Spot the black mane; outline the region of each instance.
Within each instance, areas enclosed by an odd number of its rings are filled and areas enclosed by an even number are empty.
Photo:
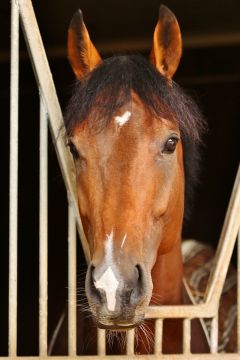
[[[98,67],[88,75],[80,82],[77,82],[71,99],[66,110],[65,117],[65,122],[67,133],[69,136],[77,124],[83,121],[88,117],[88,125],[93,128],[100,130],[106,126],[116,111],[125,104],[131,100],[132,90],[142,100],[145,105],[147,110],[155,116],[159,117],[163,117],[177,123],[179,127],[184,147],[184,160],[186,181],[185,200],[185,209],[189,207],[190,199],[192,191],[197,179],[198,161],[199,156],[197,150],[201,140],[201,136],[205,128],[205,123],[197,106],[190,97],[186,95],[180,87],[174,82],[171,83],[164,77],[143,57],[135,55],[129,56],[118,56],[107,59]]]

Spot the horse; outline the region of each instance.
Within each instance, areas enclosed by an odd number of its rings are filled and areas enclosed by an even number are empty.
[[[197,152],[205,127],[205,123],[197,106],[172,79],[178,67],[182,52],[182,40],[178,22],[174,14],[165,6],[161,5],[158,20],[153,37],[153,42],[149,61],[139,55],[127,55],[115,56],[103,60],[91,40],[80,10],[75,13],[71,21],[68,32],[68,57],[77,80],[74,90],[65,113],[65,123],[69,149],[74,159],[79,210],[89,246],[91,259],[86,272],[85,289],[88,304],[95,326],[114,332],[120,332],[133,328],[138,328],[140,341],[135,344],[135,353],[152,352],[152,343],[148,347],[143,328],[145,313],[149,304],[162,305],[175,305],[192,303],[183,284],[183,265],[181,249],[181,239],[183,219],[190,190],[188,181],[195,178],[193,166],[197,164]],[[182,353],[182,319],[169,319],[164,321],[163,332],[163,353]],[[192,336],[191,351],[196,353],[209,351],[205,334],[198,320],[192,320],[191,325]],[[85,334],[90,331],[81,318],[78,322],[78,333]],[[121,353],[116,335],[115,349],[107,351]],[[149,331],[153,331],[154,321],[148,320]],[[60,344],[65,335],[63,331],[56,343]],[[91,349],[85,347],[85,353],[91,353]]]

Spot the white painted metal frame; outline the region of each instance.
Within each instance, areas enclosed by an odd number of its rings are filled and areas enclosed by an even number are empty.
[[[10,80],[11,84],[10,101],[10,181],[9,190],[10,194],[9,215],[9,356],[16,356],[17,338],[17,256],[18,246],[17,235],[18,223],[17,219],[18,215],[18,99],[19,77],[19,14],[17,6],[13,3],[11,10],[11,76]]]
[[[39,271],[39,357],[26,357],[26,359],[46,358],[57,359],[76,358],[77,335],[76,322],[76,227],[79,233],[86,258],[89,262],[89,251],[79,215],[77,202],[72,159],[65,145],[63,136],[59,138],[59,130],[63,125],[62,115],[34,12],[32,7],[31,0],[12,0],[11,41],[11,96],[10,105],[11,109],[10,122],[10,176],[9,251],[9,356],[1,359],[17,358],[17,238],[18,188],[18,88],[19,14],[40,93],[40,179],[39,204],[40,236],[39,247],[40,252]],[[240,171],[239,169],[236,179],[216,254],[216,261],[211,275],[204,302],[198,305],[170,306],[149,306],[146,317],[156,319],[154,355],[141,356],[142,359],[156,359],[160,357],[166,359],[206,359],[240,359],[240,235],[238,246],[238,353],[232,354],[217,354],[218,334],[218,306],[236,238],[240,227]],[[69,267],[68,271],[69,293],[69,342],[69,357],[47,357],[47,296],[48,292],[47,273],[48,256],[47,251],[48,236],[47,227],[47,206],[48,202],[47,189],[47,152],[48,130],[47,123],[49,125],[68,195],[69,207],[69,215],[68,219],[69,227],[68,239],[69,249]],[[184,318],[183,327],[184,334],[183,341],[183,355],[162,355],[162,331],[164,318]],[[192,355],[190,349],[190,326],[192,318],[212,318],[211,345],[211,354]],[[119,360],[119,356],[106,356],[106,331],[98,329],[98,356],[85,356],[86,359],[107,358]],[[132,359],[137,357],[134,353],[134,329],[127,333],[127,358]]]
[[[40,356],[46,356],[48,344],[47,327],[48,321],[47,317],[48,311],[48,305],[47,301],[48,297],[48,132],[47,113],[44,101],[40,95],[40,147],[39,152],[40,168],[39,177],[40,175],[39,184],[39,352]]]

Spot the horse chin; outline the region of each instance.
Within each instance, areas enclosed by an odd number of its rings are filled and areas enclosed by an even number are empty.
[[[90,306],[93,316],[95,319],[98,328],[105,329],[115,331],[124,331],[138,327],[144,320],[145,316],[145,312],[146,308],[136,309],[123,309],[121,313],[107,312],[102,309],[98,309],[94,306],[93,308]]]
[[[137,317],[136,319],[132,319],[128,321],[127,320],[123,320],[107,319],[101,319],[97,320],[97,326],[102,329],[110,330],[115,331],[124,331],[132,329],[137,327],[143,322],[144,318],[144,316],[140,316],[142,317]]]
[[[98,329],[99,328],[108,330],[117,331],[124,331],[128,330],[133,329],[139,326],[142,322],[140,322],[132,324],[127,324],[121,325],[117,324],[113,325],[108,325],[97,322]]]

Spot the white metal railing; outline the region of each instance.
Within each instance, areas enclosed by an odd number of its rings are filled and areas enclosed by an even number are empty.
[[[47,353],[47,320],[48,306],[47,302],[48,294],[48,187],[48,122],[46,109],[42,98],[40,95],[40,152],[39,156],[40,160],[39,185],[39,352],[40,356],[45,356]]]
[[[17,221],[18,209],[18,98],[19,76],[19,14],[17,6],[12,3],[11,14],[11,78],[10,107],[11,111],[10,112],[10,184],[9,189],[10,193],[9,216],[9,309],[12,309],[9,312],[9,355],[13,357],[16,353],[17,335],[17,256],[18,245],[17,240],[17,233],[18,225]]]
[[[48,321],[47,304],[48,289],[47,268],[48,259],[47,248],[48,240],[47,223],[48,219],[47,212],[48,199],[47,190],[47,167],[48,161],[47,149],[48,123],[50,128],[60,166],[67,191],[69,204],[68,215],[69,230],[68,235],[69,266],[68,273],[69,300],[68,315],[68,331],[69,337],[68,352],[71,359],[76,358],[77,337],[76,310],[76,228],[79,233],[86,258],[89,262],[89,252],[78,211],[72,158],[65,146],[64,138],[59,136],[59,130],[63,125],[62,115],[51,74],[32,5],[30,0],[12,0],[11,39],[11,83],[10,168],[9,258],[9,358],[17,358],[17,256],[18,172],[18,88],[19,14],[40,93],[40,169],[39,214],[40,227],[39,240],[39,352],[39,358],[48,358],[47,351],[47,325]],[[240,265],[238,262],[238,353],[232,354],[217,354],[218,340],[218,305],[234,245],[240,225],[240,171],[239,169],[234,187],[219,243],[216,254],[216,259],[207,290],[204,302],[197,305],[167,306],[149,306],[146,317],[156,319],[155,332],[154,354],[140,357],[156,359],[160,356],[168,360],[181,359],[240,359]],[[162,355],[162,335],[164,318],[183,318],[183,354],[175,355]],[[212,318],[211,335],[211,354],[191,354],[190,347],[191,334],[190,327],[192,318]],[[98,330],[98,355],[102,360],[106,355],[105,330]],[[137,358],[134,354],[134,330],[129,330],[127,336],[127,359]],[[238,260],[240,263],[240,241],[239,239],[238,252]],[[119,359],[119,356],[106,356],[111,359]],[[86,359],[95,359],[96,356],[85,356]],[[51,356],[51,359],[67,358]],[[36,359],[36,357],[26,357],[26,359]]]

